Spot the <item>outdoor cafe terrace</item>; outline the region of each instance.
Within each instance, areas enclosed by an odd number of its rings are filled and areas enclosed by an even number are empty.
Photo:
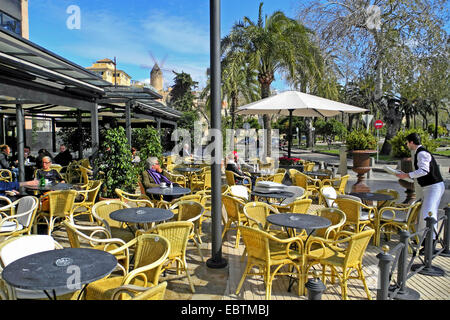
[[[158,283],[167,283],[164,294],[158,299],[171,300],[277,300],[291,301],[317,299],[308,289],[299,294],[299,290],[312,284],[314,279],[320,279],[324,285],[319,294],[321,300],[367,300],[369,293],[370,299],[447,300],[450,287],[447,233],[448,229],[447,215],[441,215],[438,224],[439,235],[438,254],[433,256],[427,249],[423,255],[419,254],[420,245],[414,244],[414,239],[422,243],[427,237],[423,230],[415,230],[412,225],[404,224],[412,236],[408,246],[403,246],[399,231],[391,228],[380,229],[381,220],[374,218],[388,206],[401,210],[404,194],[372,192],[365,195],[379,202],[356,201],[375,214],[371,222],[357,227],[350,221],[350,209],[339,201],[338,190],[349,197],[356,180],[354,176],[333,176],[332,172],[320,169],[313,163],[304,160],[301,170],[274,169],[271,163],[259,163],[255,186],[245,187],[225,172],[222,178],[222,208],[220,234],[225,227],[221,253],[227,264],[220,268],[212,268],[208,266],[213,246],[211,211],[211,177],[210,166],[189,161],[177,165],[171,162],[172,156],[167,156],[162,164],[166,171],[179,178],[177,188],[157,185],[146,189],[137,187],[134,196],[117,189],[115,199],[99,199],[95,196],[90,202],[85,199],[83,205],[67,205],[74,202],[74,197],[69,200],[68,195],[95,193],[99,185],[93,178],[87,162],[78,162],[79,177],[65,182],[77,188],[63,188],[55,193],[66,194],[59,200],[66,205],[66,212],[51,227],[50,236],[63,248],[93,248],[100,252],[112,252],[122,268],[105,270],[99,275],[86,279],[83,290],[64,294],[48,291],[39,299],[112,299],[111,292],[124,287],[123,273],[132,278],[135,268],[145,268],[142,261],[148,260],[166,238],[173,248],[180,244],[163,230],[177,224],[187,226],[189,232],[185,234],[186,248],[181,250],[180,263],[185,262],[189,278],[183,268],[178,272],[172,269],[163,270],[152,285],[143,286],[139,279],[134,279],[143,292]],[[348,279],[345,297],[337,267],[335,277],[322,277],[322,268],[319,263],[314,263],[303,280],[298,281],[296,267],[305,272],[306,244],[333,228],[346,238],[367,235],[366,249],[356,246],[356,256],[362,254],[362,271],[365,277],[367,292],[361,279]],[[32,235],[22,235],[19,230],[3,234],[3,240],[0,244],[0,259],[4,270],[2,284],[4,298],[20,298],[20,290],[8,286],[20,280],[17,269],[7,267],[27,258],[27,252],[21,252],[16,258],[3,256],[12,251],[4,248],[18,240],[38,234],[45,238],[50,225],[41,219],[38,225],[33,215],[29,226],[23,225]],[[269,246],[266,250],[282,250],[270,256],[273,262],[288,249],[290,253],[282,259],[295,263],[284,265],[273,279],[269,293],[263,275],[249,275],[242,280],[249,258],[263,265],[268,260],[255,256],[264,252],[257,240],[267,234],[261,214],[269,204],[281,213],[274,212],[263,218],[271,223],[272,244],[278,241],[278,247]],[[295,231],[296,241],[282,245],[283,240],[293,236],[292,224],[307,223]],[[144,244],[140,242],[150,229],[162,238],[147,236],[146,241],[150,241],[148,250],[142,251]],[[242,229],[239,236],[229,223],[233,219],[240,225],[248,225]],[[340,221],[336,223],[325,211],[340,211]],[[167,263],[169,258],[167,249],[155,264]],[[105,229],[113,233],[99,240],[91,231],[108,233]],[[290,215],[285,228],[281,228],[280,219],[286,215]],[[332,202],[334,193],[338,210],[326,209]],[[30,187],[38,198],[44,189]],[[57,263],[70,263],[71,257],[57,259]],[[130,249],[126,255],[116,250],[120,246]],[[97,261],[90,265],[93,273],[101,264]],[[267,185],[276,188],[269,192],[262,188]],[[393,185],[384,181],[376,187]],[[37,217],[44,217],[40,206]],[[328,272],[332,263],[340,263],[329,259]],[[160,196],[177,195],[171,199]],[[393,261],[383,268],[383,262]],[[412,212],[418,208],[411,204]],[[384,231],[391,231],[389,238]],[[348,246],[340,249],[351,251]],[[191,229],[191,221],[197,226]],[[251,183],[251,178],[242,183]],[[119,294],[114,298],[124,298]],[[84,188],[78,188],[84,182]],[[292,194],[294,190],[301,193]],[[196,168],[201,170],[186,170]]]

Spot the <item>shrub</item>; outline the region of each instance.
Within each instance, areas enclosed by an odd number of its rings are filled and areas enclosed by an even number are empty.
[[[438,145],[437,142],[431,139],[428,133],[421,129],[410,129],[406,130],[400,131],[389,141],[392,147],[391,155],[396,158],[407,158],[411,156],[410,150],[406,147],[406,136],[412,133],[418,133],[421,138],[421,143],[428,151],[433,152],[435,151]]]
[[[377,144],[376,138],[369,132],[366,132],[366,130],[354,130],[356,131],[351,131],[346,137],[346,143],[348,150],[376,150]]]
[[[132,134],[132,145],[138,150],[141,161],[138,165],[140,172],[144,170],[146,160],[150,157],[158,157],[162,164],[161,158],[163,149],[161,143],[160,132],[156,129],[152,127],[148,126],[145,128],[139,128],[133,129]]]
[[[109,198],[116,198],[115,189],[119,188],[127,192],[134,193],[138,180],[137,168],[131,162],[132,157],[125,131],[123,127],[116,128],[107,130],[102,144],[101,145],[99,157],[94,160],[99,170],[102,174],[101,178],[104,179],[104,190],[102,190],[102,196]]]

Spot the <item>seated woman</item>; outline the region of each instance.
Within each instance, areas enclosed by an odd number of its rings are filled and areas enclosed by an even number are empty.
[[[44,156],[42,159],[42,169],[38,169],[36,175],[35,179],[39,180],[42,178],[46,179],[53,183],[64,183],[65,181],[57,170],[53,169],[50,168],[52,163],[52,159],[48,156]]]
[[[146,162],[146,169],[142,173],[142,184],[144,185],[145,189],[154,187],[158,187],[162,182],[165,182],[167,186],[173,185],[173,187],[180,186],[176,183],[172,183],[168,178],[163,175],[163,171],[160,166],[159,161],[157,157],[149,157]],[[170,196],[164,196],[164,200],[170,201],[174,198]]]

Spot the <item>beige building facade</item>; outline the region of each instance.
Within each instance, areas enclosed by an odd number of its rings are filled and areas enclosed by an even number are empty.
[[[29,39],[29,29],[28,6],[28,0],[0,0],[0,27],[4,28],[17,34],[26,39]]]

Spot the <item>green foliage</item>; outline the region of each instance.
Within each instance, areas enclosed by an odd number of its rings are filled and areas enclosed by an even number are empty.
[[[335,136],[344,136],[347,132],[345,125],[341,122],[335,119],[330,119],[326,121],[322,119],[317,119],[314,125],[316,129],[316,134],[318,134],[324,136],[325,138],[329,138],[333,141]]]
[[[178,110],[184,112],[191,111],[194,105],[194,100],[195,96],[192,92],[193,88],[197,87],[198,83],[192,80],[191,76],[188,74],[183,72],[179,73],[174,72],[175,76],[174,80],[175,84],[172,86],[172,90],[170,94],[171,98],[171,104]]]
[[[369,132],[366,132],[366,130],[355,130],[346,135],[346,143],[348,150],[375,150],[377,146],[376,138]]]
[[[400,158],[406,158],[411,156],[410,150],[406,147],[406,136],[412,133],[418,133],[421,138],[421,143],[428,151],[433,152],[435,151],[438,145],[437,142],[431,139],[429,134],[421,129],[408,129],[410,130],[399,131],[390,141],[392,147],[392,151],[391,153],[393,157]]]
[[[119,188],[127,192],[134,193],[138,180],[138,175],[137,168],[132,164],[131,159],[132,157],[124,127],[118,127],[116,128],[107,130],[100,148],[100,153],[99,157],[95,159],[95,164],[101,172],[103,172],[104,185],[103,196],[109,198],[116,198],[115,188]]]
[[[62,140],[63,144],[71,151],[75,152],[79,150],[80,144],[81,142],[82,149],[85,150],[91,147],[92,143],[91,133],[90,130],[82,130],[80,135],[78,128],[74,127],[62,127],[57,133],[58,137]]]
[[[141,161],[138,165],[140,173],[143,169],[144,170],[146,158],[147,159],[150,157],[156,157],[161,158],[163,150],[161,143],[160,132],[156,129],[152,127],[148,126],[145,128],[136,128],[132,130],[132,145],[138,150]]]
[[[446,128],[442,126],[438,126],[438,130],[437,133],[438,137],[447,135],[447,130]],[[435,129],[435,125],[436,124],[432,123],[428,125],[427,131],[430,135],[434,135]]]

